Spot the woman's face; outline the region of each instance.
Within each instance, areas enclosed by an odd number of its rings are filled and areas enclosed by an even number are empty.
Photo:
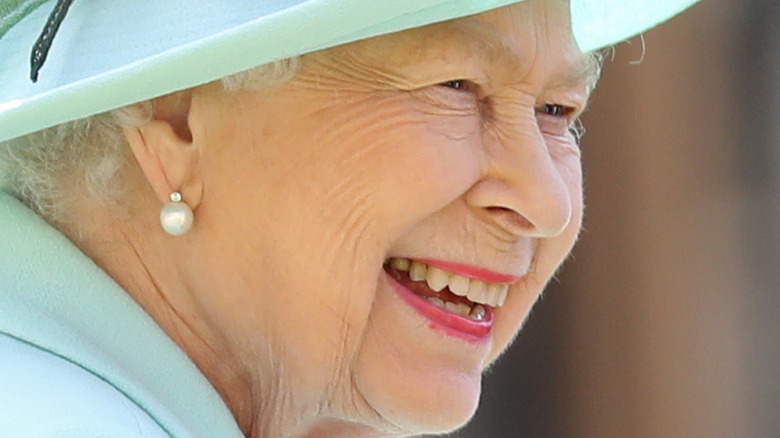
[[[203,150],[198,171],[204,190],[190,238],[193,246],[185,263],[192,274],[188,288],[197,302],[214,349],[243,384],[262,428],[296,424],[299,429],[351,427],[355,423],[394,433],[448,430],[468,421],[477,405],[482,373],[514,338],[530,309],[575,242],[582,217],[580,153],[569,126],[586,104],[590,66],[570,39],[567,2],[531,1],[471,17],[372,39],[305,56],[295,79],[271,90],[224,93],[206,90],[195,94],[192,106],[201,116],[192,122],[193,142]],[[451,288],[482,302],[500,301],[508,288],[503,306],[480,305],[447,292]],[[438,295],[433,289],[443,283],[451,285]]]

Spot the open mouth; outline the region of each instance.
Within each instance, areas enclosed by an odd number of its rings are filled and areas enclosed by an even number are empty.
[[[471,334],[486,334],[492,324],[493,308],[503,306],[508,293],[509,283],[490,283],[479,279],[465,277],[421,261],[402,258],[389,258],[384,265],[385,272],[404,288],[423,300],[437,308],[438,312],[418,308],[425,316]]]

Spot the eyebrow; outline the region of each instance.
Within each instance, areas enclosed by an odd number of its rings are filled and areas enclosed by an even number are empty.
[[[568,63],[568,68],[554,75],[550,81],[551,87],[572,87],[584,84],[591,90],[594,88],[601,74],[601,57],[596,53],[588,53],[580,56]]]
[[[520,53],[510,46],[489,27],[483,25],[477,21],[458,21],[450,22],[461,38],[460,44],[465,46],[472,45],[478,45],[477,53],[491,63],[496,64],[509,64],[514,67],[519,67],[528,64],[523,57],[524,53]],[[548,81],[551,88],[566,88],[578,86],[585,84],[590,90],[594,87],[600,75],[601,69],[601,58],[598,53],[593,52],[585,54],[580,53],[573,56],[569,56],[561,69],[553,74]]]

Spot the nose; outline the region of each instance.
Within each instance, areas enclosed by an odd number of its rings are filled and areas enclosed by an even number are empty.
[[[487,157],[482,176],[466,193],[466,201],[469,206],[475,209],[488,220],[511,234],[543,238],[556,236],[562,233],[572,219],[572,205],[569,190],[564,179],[550,154],[542,134],[537,131],[514,136],[485,147]]]

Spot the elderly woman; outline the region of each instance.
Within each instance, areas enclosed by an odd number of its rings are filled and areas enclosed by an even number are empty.
[[[638,32],[682,10],[690,1],[617,2],[577,0],[374,2],[369,6],[346,0],[149,2],[125,1],[5,1],[0,22],[0,158],[7,189],[0,199],[0,429],[2,437],[387,437],[451,431],[467,422],[477,407],[482,372],[508,347],[543,288],[570,251],[578,235],[583,209],[576,125],[600,70],[594,50]]]

